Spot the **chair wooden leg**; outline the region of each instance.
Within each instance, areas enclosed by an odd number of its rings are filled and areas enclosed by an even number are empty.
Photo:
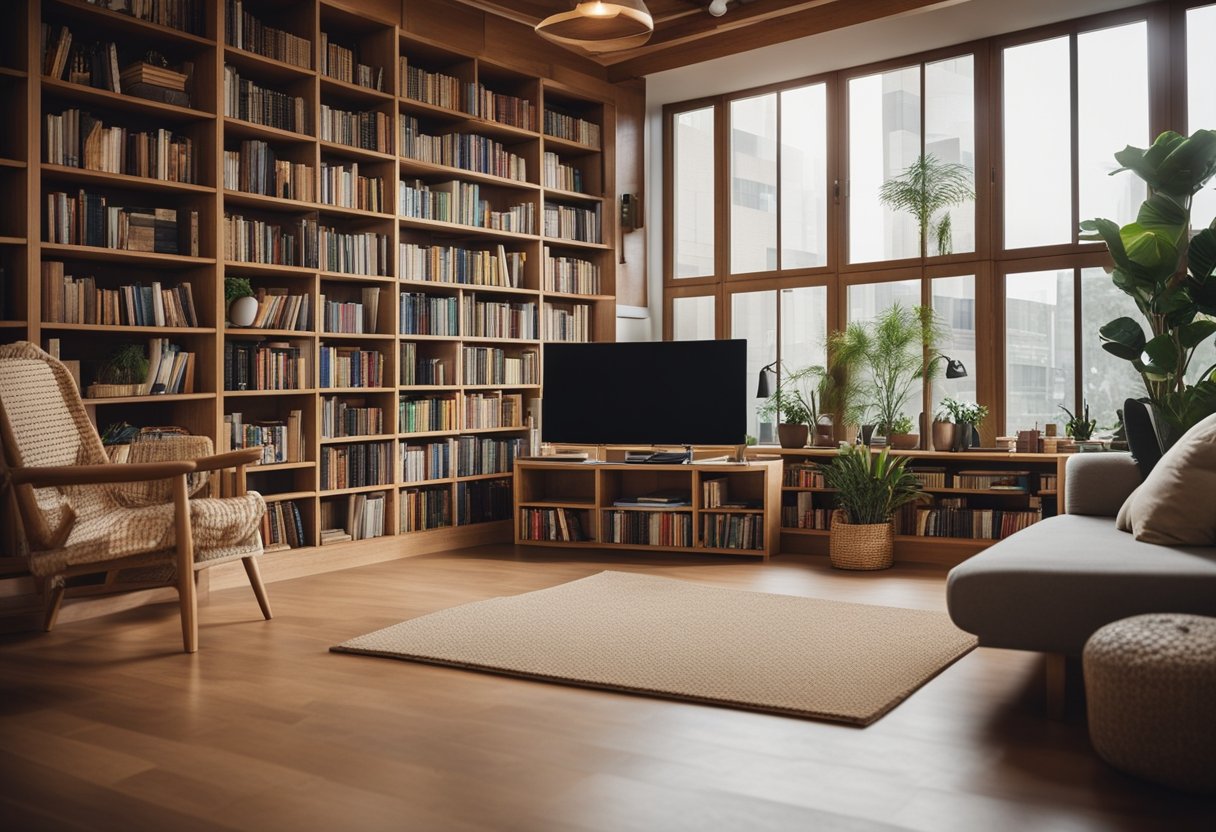
[[[1065,715],[1066,697],[1067,659],[1063,654],[1045,654],[1046,680],[1046,707],[1048,717],[1053,720],[1063,720]]]
[[[46,589],[46,602],[43,625],[45,632],[51,632],[56,622],[66,590],[65,582],[61,579],[51,579]]]
[[[178,580],[184,650],[188,653],[198,652],[197,607],[192,532],[187,480],[186,474],[174,477],[173,484],[176,522],[175,526]]]
[[[241,559],[263,615],[266,620],[272,620],[272,613],[267,594],[260,573],[256,557],[251,556]]]

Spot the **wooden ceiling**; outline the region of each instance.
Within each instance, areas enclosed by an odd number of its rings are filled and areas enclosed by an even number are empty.
[[[648,43],[638,48],[588,57],[607,67],[610,80],[624,80],[793,39],[821,33],[885,17],[959,3],[967,0],[730,0],[727,13],[715,18],[707,13],[710,0],[645,0],[655,22],[655,31]],[[572,8],[576,0],[457,0],[463,4],[530,26],[552,14]]]

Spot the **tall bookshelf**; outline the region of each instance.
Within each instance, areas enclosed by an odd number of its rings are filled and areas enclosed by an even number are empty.
[[[299,514],[294,547],[271,558],[308,556],[323,570],[332,551],[321,531],[346,524],[353,501],[380,501],[384,535],[405,535],[425,547],[511,540],[511,459],[527,441],[528,408],[539,395],[544,342],[556,340],[612,340],[615,326],[614,198],[606,166],[612,158],[612,103],[356,12],[348,1],[194,0],[198,15],[187,31],[79,0],[31,0],[21,6],[21,25],[0,33],[0,106],[29,132],[6,132],[0,143],[0,185],[23,196],[0,214],[0,262],[6,274],[0,341],[57,339],[63,359],[80,361],[86,389],[99,358],[118,345],[164,338],[195,356],[191,391],[85,399],[96,424],[179,425],[225,446],[234,425],[293,420],[301,441],[248,472],[249,487]],[[197,213],[197,252],[136,251],[50,240],[47,196],[84,191],[119,206]],[[193,169],[180,176],[147,176],[48,162],[48,118],[72,110],[128,131],[169,131],[192,146]],[[150,50],[190,65],[189,100],[154,100],[43,73],[43,23],[84,40],[114,42],[120,70]],[[54,321],[42,274],[47,263],[105,289],[156,281],[166,290],[190,284],[198,325],[171,327]],[[230,324],[224,298],[225,278],[244,278],[265,298],[307,300],[307,318],[268,317],[247,328]],[[268,360],[296,363],[291,384],[231,372],[235,359],[261,349]],[[402,210],[402,186],[415,194],[441,194],[446,212]],[[446,76],[450,98],[408,83],[415,68],[427,77]],[[545,112],[560,113],[574,132],[547,128]],[[565,209],[560,223],[546,231],[546,205]],[[277,257],[252,244],[264,237],[283,245]],[[270,100],[266,118],[249,107]]]

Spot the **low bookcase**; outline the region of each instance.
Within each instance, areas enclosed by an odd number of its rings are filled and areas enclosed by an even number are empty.
[[[782,462],[778,460],[752,461],[746,464],[706,463],[662,465],[640,465],[610,462],[566,462],[534,460],[516,460],[514,497],[515,543],[525,545],[619,549],[735,555],[767,558],[779,551]]]

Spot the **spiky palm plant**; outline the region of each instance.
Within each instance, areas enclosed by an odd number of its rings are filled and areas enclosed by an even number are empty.
[[[846,512],[849,524],[864,525],[887,523],[898,509],[925,496],[921,491],[919,481],[914,474],[904,470],[909,457],[891,458],[887,447],[875,455],[863,446],[847,446],[824,470],[824,478],[827,486],[836,489],[837,507]]]
[[[900,174],[884,182],[880,188],[879,198],[882,203],[891,209],[910,213],[918,222],[921,256],[928,254],[928,232],[938,212],[975,198],[972,169],[963,164],[943,161],[931,154],[922,154]],[[952,228],[948,212],[937,223],[938,256],[950,254],[952,247]]]

